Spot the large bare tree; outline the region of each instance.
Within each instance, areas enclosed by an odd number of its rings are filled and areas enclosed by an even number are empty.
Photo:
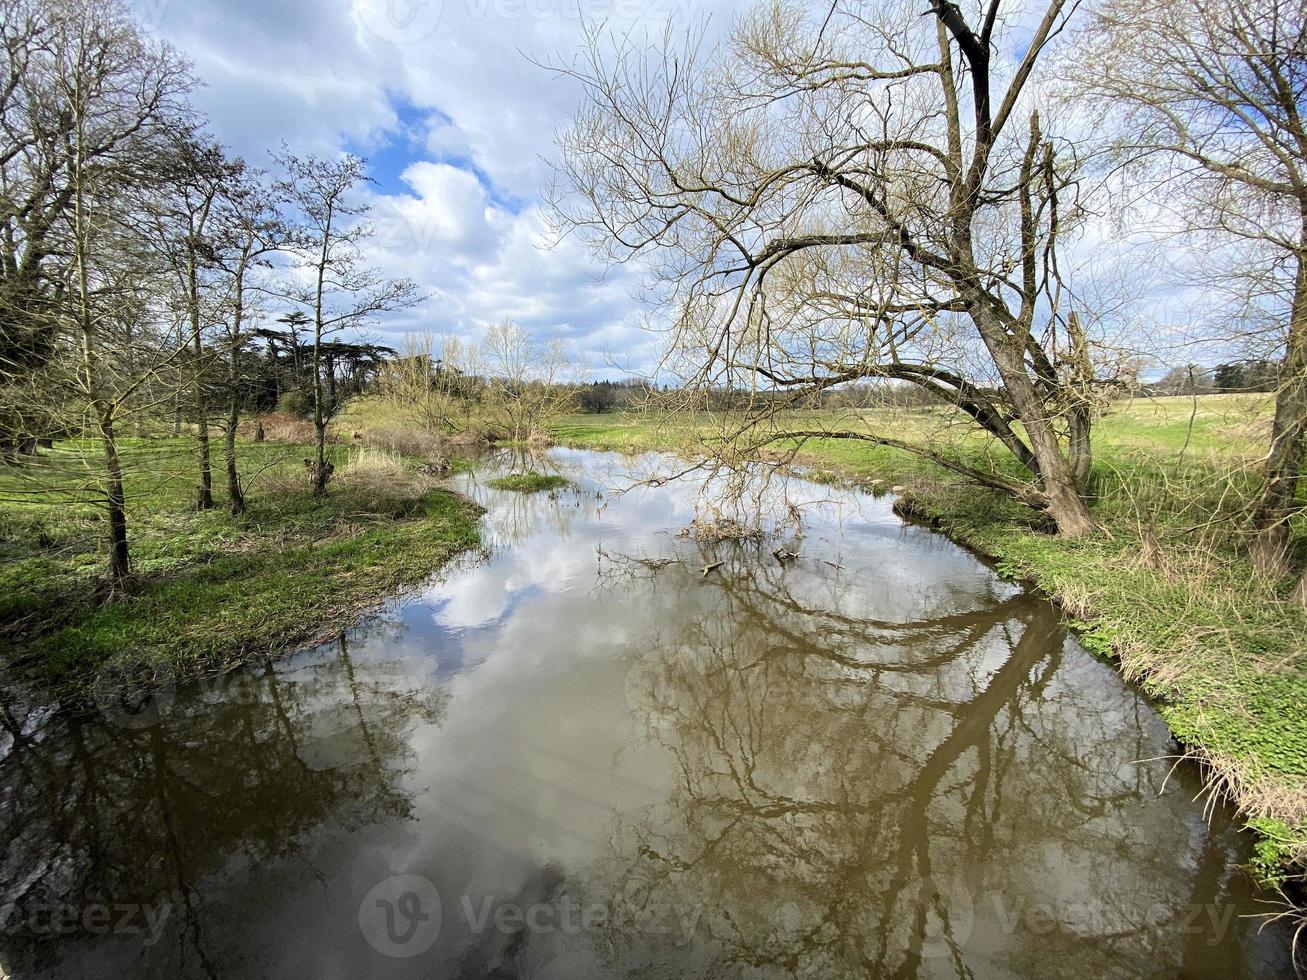
[[[617,262],[637,258],[654,272],[655,294],[676,310],[671,346],[691,387],[731,386],[753,392],[762,413],[834,386],[870,378],[907,382],[928,390],[1007,449],[1017,466],[980,466],[966,453],[945,454],[918,442],[859,426],[796,429],[748,418],[738,430],[771,445],[811,437],[864,439],[922,454],[1048,513],[1064,536],[1082,535],[1095,527],[1084,497],[1090,466],[1090,424],[1100,389],[1091,320],[1062,279],[1057,250],[1078,219],[1071,147],[1049,135],[1031,101],[1036,69],[1076,5],[1062,0],[1002,11],[998,0],[968,10],[941,0],[925,9],[905,2],[858,3],[839,0],[819,10],[781,0],[754,9],[714,48],[700,34],[668,35],[649,48],[595,31],[579,59],[559,69],[579,81],[586,95],[573,127],[563,135],[555,209],[561,222]]]
[[[1128,168],[1135,184],[1159,192],[1169,214],[1204,248],[1237,241],[1248,306],[1275,319],[1274,344],[1282,352],[1282,365],[1262,496],[1256,508],[1252,558],[1261,569],[1275,573],[1286,570],[1289,519],[1294,511],[1307,427],[1307,125],[1302,117],[1307,96],[1307,4],[1302,0],[1110,0],[1093,11],[1066,70],[1073,82],[1072,99],[1101,109],[1110,147]]]

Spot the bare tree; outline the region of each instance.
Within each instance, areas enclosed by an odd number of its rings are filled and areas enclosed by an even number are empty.
[[[378,372],[378,395],[384,405],[398,413],[405,422],[433,435],[454,435],[467,431],[472,424],[473,397],[476,381],[467,372],[468,362],[462,341],[456,337],[437,338],[429,331],[405,336],[397,356],[384,362]]]
[[[573,370],[561,340],[538,344],[522,326],[510,320],[488,325],[468,370],[484,378],[486,390],[482,411],[494,432],[517,443],[546,436],[556,419],[572,409],[575,400],[571,387]]]
[[[125,215],[132,212],[138,188],[151,186],[168,135],[186,122],[189,112],[183,100],[193,83],[186,66],[171,48],[144,40],[117,3],[58,3],[49,43],[47,69],[49,109],[68,121],[55,151],[65,160],[59,176],[71,190],[66,216],[69,283],[65,318],[78,353],[74,382],[103,448],[104,498],[110,537],[110,574],[121,582],[130,572],[124,484],[117,432],[120,410],[149,373],[122,379],[120,358],[105,343],[124,320],[133,317],[140,299],[131,288],[133,276],[123,274]]]
[[[72,185],[63,177],[67,156],[60,151],[60,141],[67,136],[70,120],[53,110],[56,103],[49,85],[50,43],[56,32],[57,12],[31,0],[5,0],[0,5],[0,231],[0,386],[7,390],[0,416],[0,443],[7,459],[34,448],[31,415],[23,409],[24,378],[47,363],[55,352],[62,271],[59,221],[72,203]]]
[[[1288,521],[1294,511],[1307,423],[1307,128],[1302,115],[1307,86],[1307,2],[1292,0],[1109,0],[1093,12],[1065,71],[1073,81],[1072,100],[1099,108],[1111,149],[1129,168],[1132,183],[1146,187],[1205,249],[1221,241],[1243,243],[1239,258],[1246,305],[1274,318],[1282,362],[1263,491],[1255,512],[1251,555],[1257,567],[1277,574],[1287,569]]]
[[[1063,281],[1057,248],[1079,221],[1071,147],[1046,133],[1029,96],[1036,67],[1075,9],[1074,1],[1050,0],[1039,7],[1018,47],[993,0],[971,15],[949,2],[932,3],[926,17],[912,4],[844,5],[816,12],[779,0],[753,10],[717,49],[705,52],[700,35],[668,36],[651,52],[593,31],[580,61],[560,69],[584,86],[585,104],[563,139],[554,205],[562,228],[576,232],[615,262],[640,257],[654,271],[654,294],[676,310],[668,370],[677,369],[693,388],[729,387],[757,393],[756,407],[735,430],[762,446],[814,437],[860,439],[915,452],[1049,513],[1064,536],[1083,535],[1095,526],[1083,496],[1090,468],[1090,427],[1104,361],[1092,335],[1093,322]],[[790,427],[776,408],[833,387],[866,379],[896,379],[924,387],[1006,448],[1031,478],[862,426]],[[994,55],[1015,48],[1022,53],[1012,64]]]
[[[154,215],[158,248],[173,270],[183,337],[189,353],[187,377],[191,415],[196,428],[196,449],[199,481],[196,494],[196,509],[206,510],[214,508],[209,422],[214,357],[204,344],[219,313],[219,205],[229,185],[240,176],[244,164],[228,159],[221,147],[207,140],[202,134],[184,131],[176,134],[172,157],[168,162],[166,192],[159,197]]]
[[[225,189],[220,205],[223,240],[216,259],[227,277],[227,293],[224,305],[225,342],[227,358],[227,414],[224,427],[224,457],[230,511],[236,516],[245,512],[246,502],[237,464],[237,437],[242,401],[242,356],[253,336],[247,325],[252,307],[251,293],[265,293],[267,288],[252,280],[259,269],[268,267],[270,256],[286,247],[288,240],[288,229],[280,213],[276,197],[258,174],[242,166]]]
[[[290,246],[311,282],[296,298],[309,312],[313,329],[312,375],[316,457],[312,464],[314,487],[318,495],[324,494],[331,473],[325,454],[327,424],[339,406],[327,399],[323,384],[323,341],[334,333],[362,325],[380,313],[411,307],[421,299],[414,283],[407,279],[389,279],[364,263],[359,246],[374,235],[374,229],[364,220],[370,208],[353,199],[359,185],[367,181],[365,161],[348,154],[336,159],[297,156],[284,150],[278,161],[287,174],[278,188],[289,200],[301,225]]]

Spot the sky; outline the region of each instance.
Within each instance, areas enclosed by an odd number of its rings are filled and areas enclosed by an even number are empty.
[[[637,269],[607,269],[574,240],[556,242],[547,225],[542,199],[557,131],[567,125],[581,98],[576,83],[547,70],[539,63],[566,61],[579,47],[584,23],[602,22],[616,31],[660,33],[666,25],[689,26],[709,18],[711,35],[726,28],[748,0],[128,0],[144,27],[175,45],[192,63],[203,86],[194,96],[216,137],[255,166],[267,166],[283,141],[296,154],[353,152],[368,159],[374,184],[367,192],[378,237],[368,247],[368,260],[389,275],[414,279],[427,297],[419,307],[389,316],[369,332],[383,343],[400,347],[405,333],[423,331],[475,340],[487,324],[513,318],[540,341],[562,339],[591,378],[613,378],[655,370],[663,338],[642,328]],[[1161,338],[1188,315],[1175,307],[1180,291],[1137,281],[1129,287],[1130,299],[1150,323],[1150,346],[1175,343],[1177,361],[1206,358],[1183,350],[1183,337]],[[1123,266],[1138,274],[1140,261],[1103,221],[1080,245],[1082,281]]]
[[[428,296],[421,306],[389,317],[372,331],[384,343],[399,345],[405,333],[422,330],[474,339],[488,323],[513,318],[542,342],[562,337],[593,377],[620,377],[627,368],[647,369],[654,359],[655,338],[639,327],[635,271],[605,268],[573,240],[557,244],[548,229],[541,200],[556,131],[566,125],[579,101],[578,89],[538,64],[567,57],[579,47],[583,16],[613,26],[660,31],[666,22],[711,16],[714,22],[730,22],[734,0],[600,0],[130,0],[144,27],[170,42],[190,60],[203,86],[193,100],[207,114],[214,136],[253,165],[267,167],[283,141],[297,154],[351,151],[367,159],[375,184],[367,191],[377,236],[368,249],[368,260],[392,276],[411,276]]]

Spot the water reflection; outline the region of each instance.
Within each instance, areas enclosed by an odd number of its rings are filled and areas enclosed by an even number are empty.
[[[1180,786],[1164,793],[1168,762],[1142,762],[1165,736],[1149,710],[1067,639],[1051,606],[1021,593],[975,609],[945,604],[931,616],[907,622],[862,607],[854,618],[839,610],[850,583],[819,563],[783,570],[754,559],[738,561],[727,576],[704,582],[675,569],[657,578],[686,603],[714,606],[726,615],[695,620],[650,644],[628,689],[649,730],[676,759],[681,778],[669,800],[622,824],[609,864],[589,884],[608,891],[614,922],[639,922],[631,907],[695,910],[697,931],[719,969],[747,967],[764,975],[979,976],[1241,975],[1257,957],[1248,923],[1233,921],[1236,903],[1246,912],[1251,896],[1227,863],[1233,843],[1228,828],[1208,829]],[[640,946],[638,929],[610,940],[626,959]],[[1259,969],[1271,970],[1278,958],[1270,947]],[[666,957],[655,947],[644,966]]]
[[[417,725],[440,725],[447,700],[441,688],[412,688],[374,662],[362,678],[355,670],[346,637],[309,663],[261,667],[198,685],[158,724],[137,731],[103,718],[53,718],[30,732],[19,705],[5,704],[3,917],[5,967],[16,977],[50,968],[70,944],[105,931],[118,940],[97,949],[84,975],[114,976],[118,957],[129,957],[137,940],[150,943],[152,972],[161,976],[215,976],[247,959],[232,939],[232,904],[258,907],[259,867],[294,854],[302,876],[316,876],[310,837],[409,818],[413,800],[401,783],[415,763],[409,736]],[[159,928],[116,935],[119,921],[143,928],[159,920]]]
[[[555,450],[546,460],[494,459],[454,482],[487,506],[487,549],[335,644],[180,692],[164,722],[142,731],[5,704],[0,783],[4,808],[0,964],[17,976],[483,977],[682,976],[1272,976],[1289,971],[1288,937],[1241,917],[1260,910],[1236,866],[1247,853],[1223,809],[1205,824],[1191,770],[1170,771],[1166,731],[1149,707],[1063,632],[1054,611],[937,536],[899,524],[885,502],[799,485],[811,505],[804,534],[785,543],[799,558],[779,562],[770,543],[701,545],[678,535],[699,499],[693,484],[607,493],[630,480],[629,463],[614,456]],[[420,945],[396,951],[381,915],[414,907],[387,884],[417,874],[439,897]],[[531,496],[491,491],[483,481],[505,470],[550,467],[578,483],[578,490]],[[136,906],[141,930],[102,930],[83,915],[92,906]],[[52,932],[50,912],[76,913],[64,935]]]

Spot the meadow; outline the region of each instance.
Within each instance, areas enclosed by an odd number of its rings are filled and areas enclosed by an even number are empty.
[[[124,439],[123,449],[134,577],[126,594],[115,594],[104,576],[104,511],[98,504],[94,447],[76,442],[59,443],[25,465],[0,467],[0,634],[9,666],[57,687],[83,693],[109,676],[144,684],[220,671],[256,657],[270,656],[330,637],[379,602],[432,572],[454,554],[478,544],[478,508],[437,485],[438,477],[421,457],[376,447],[329,445],[337,473],[324,500],[314,498],[303,462],[312,448],[298,443],[241,442],[238,456],[248,503],[248,512],[236,517],[227,510],[221,472],[215,475],[216,509],[197,512],[193,506],[197,469],[192,438]]]

